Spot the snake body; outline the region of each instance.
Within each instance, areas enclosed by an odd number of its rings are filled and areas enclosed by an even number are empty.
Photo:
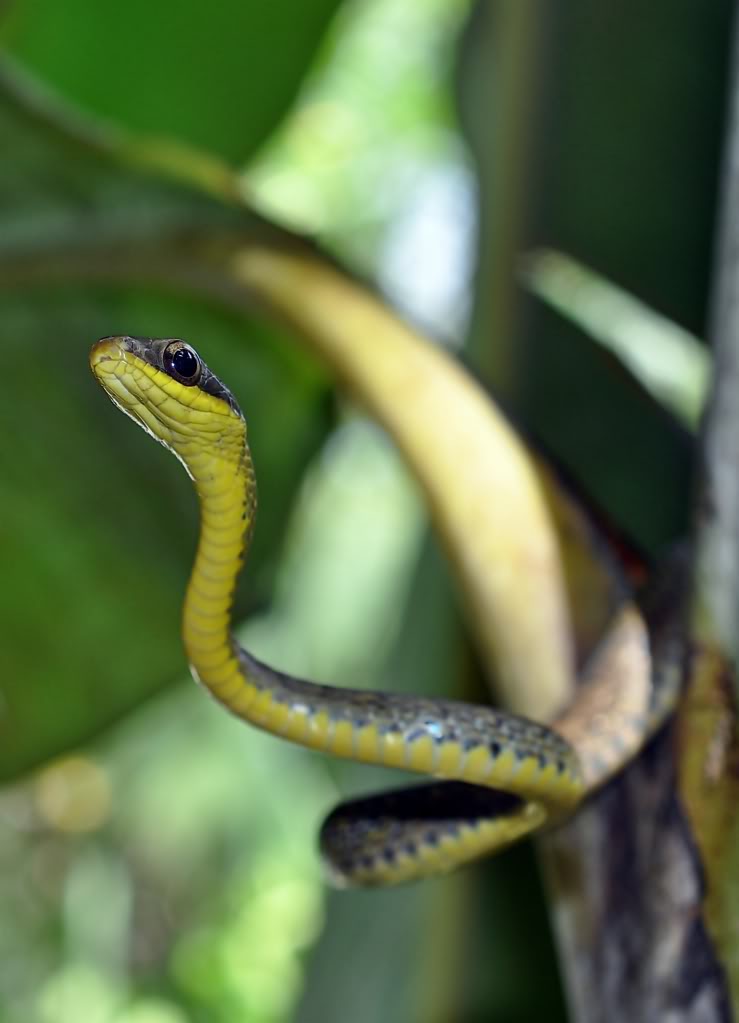
[[[625,604],[595,660],[576,708],[549,727],[491,708],[453,701],[331,687],[292,677],[267,666],[238,645],[231,632],[231,611],[236,583],[248,550],[256,512],[256,486],[244,417],[233,395],[208,368],[192,347],[180,340],[113,337],[98,340],[89,355],[93,374],[115,404],[180,459],[194,483],[201,509],[200,536],[183,607],[183,642],[193,676],[226,708],[249,723],[281,737],[334,756],[417,772],[450,781],[434,782],[343,804],[331,813],[321,831],[321,848],[336,884],[386,885],[440,873],[506,846],[535,829],[570,814],[586,793],[604,781],[641,745],[649,731],[649,659],[645,629],[635,607]],[[620,669],[639,683],[613,688],[612,675]]]

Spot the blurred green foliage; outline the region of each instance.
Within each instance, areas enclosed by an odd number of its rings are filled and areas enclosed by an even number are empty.
[[[163,236],[185,245],[190,230],[234,224],[233,211],[83,147],[45,125],[5,94],[0,113],[0,337],[9,381],[0,410],[2,589],[0,593],[0,772],[6,780],[64,750],[70,754],[7,788],[0,800],[0,1023],[205,1023],[339,1020],[438,1023],[565,1018],[531,851],[519,851],[450,879],[396,892],[324,895],[312,841],[318,821],[339,794],[371,788],[377,772],[329,763],[245,729],[190,684],[143,702],[185,674],[178,636],[179,605],[194,541],[194,501],[181,469],[112,410],[86,372],[87,349],[94,337],[115,332],[185,336],[200,345],[245,406],[259,475],[261,508],[249,582],[237,610],[253,613],[243,639],[276,664],[331,681],[482,697],[440,552],[423,538],[424,516],[414,489],[384,438],[344,413],[330,420],[325,376],[273,325],[230,315],[190,294],[157,288],[133,274],[126,286],[55,279],[52,260],[122,238],[151,256]],[[461,344],[475,212],[469,160],[453,116],[451,73],[456,61],[478,166],[482,217],[472,356],[484,370],[500,350],[522,369],[505,396],[521,417],[653,548],[668,542],[684,524],[690,447],[630,382],[553,314],[530,313],[510,333],[491,329],[486,303],[512,285],[517,253],[528,242],[563,244],[695,330],[702,308],[715,153],[726,3],[702,14],[624,16],[613,48],[606,13],[581,2],[536,24],[534,4],[482,3],[459,44],[466,0],[305,0],[298,4],[105,4],[15,0],[0,26],[0,37],[15,58],[88,111],[240,161],[248,159],[243,188],[264,207],[312,232],[444,334]],[[536,135],[537,177],[503,130],[511,116]],[[444,227],[424,234],[425,196],[451,198]],[[690,99],[689,161],[676,145],[680,117],[674,94]],[[529,74],[539,108],[507,102]],[[518,225],[495,255],[502,211]],[[671,56],[654,91],[648,74],[663,51]],[[540,60],[543,28],[557,62]],[[667,176],[674,190],[650,216]],[[637,54],[641,76],[622,73]],[[650,153],[644,194],[640,159]]]
[[[339,0],[312,0],[308,3],[247,4],[239,0],[221,0],[206,11],[199,4],[162,0],[153,6],[145,0],[130,0],[125,5],[96,4],[86,0],[70,0],[61,5],[51,0],[19,0],[10,6],[1,34],[9,50],[44,79],[89,110],[137,130],[183,139],[236,160],[244,160],[264,141],[291,103]]]

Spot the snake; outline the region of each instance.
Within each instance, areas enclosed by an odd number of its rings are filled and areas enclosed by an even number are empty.
[[[542,827],[556,824],[572,814],[587,794],[604,785],[641,747],[670,711],[676,682],[662,685],[659,700],[652,691],[649,637],[642,617],[634,602],[625,599],[585,669],[574,705],[548,726],[490,706],[447,699],[330,686],[291,676],[262,662],[240,645],[231,631],[234,591],[251,544],[257,507],[256,478],[248,443],[246,419],[232,393],[185,340],[114,336],[99,339],[90,350],[90,364],[95,378],[116,406],[179,459],[194,484],[200,507],[199,539],[182,607],[182,639],[192,675],[223,707],[251,725],[308,748],[338,757],[423,774],[433,780],[344,802],[327,816],[318,838],[330,880],[337,886],[386,886],[438,875],[500,850]]]

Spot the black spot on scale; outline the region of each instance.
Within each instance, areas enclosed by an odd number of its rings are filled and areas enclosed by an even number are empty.
[[[382,858],[389,864],[394,864],[395,860],[395,852],[391,847],[386,847],[382,853]]]
[[[423,839],[423,843],[428,846],[433,847],[438,846],[440,839],[438,835],[435,831],[429,831],[425,833]]]
[[[556,765],[558,774],[561,774],[565,772],[566,766],[564,760],[558,759]]]
[[[502,751],[501,744],[497,742],[491,742],[489,745],[489,750],[492,757],[496,758],[500,756]]]
[[[411,842],[406,842],[403,847],[403,851],[407,856],[411,857],[415,857],[417,854],[417,847],[415,843]]]

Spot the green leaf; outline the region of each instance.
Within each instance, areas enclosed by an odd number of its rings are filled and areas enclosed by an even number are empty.
[[[531,252],[526,258],[522,273],[523,281],[530,291],[588,333],[590,337],[616,356],[634,375],[644,388],[690,430],[696,431],[705,405],[711,374],[711,354],[699,339],[606,278],[561,252],[544,249]]]
[[[44,79],[93,112],[117,120],[129,128],[177,137],[241,161],[261,145],[289,105],[340,0],[271,4],[224,0],[207,8],[195,0],[165,0],[156,4],[135,0],[122,4],[103,4],[88,0],[70,0],[61,5],[52,0],[21,0],[12,7],[3,32],[9,50]]]

